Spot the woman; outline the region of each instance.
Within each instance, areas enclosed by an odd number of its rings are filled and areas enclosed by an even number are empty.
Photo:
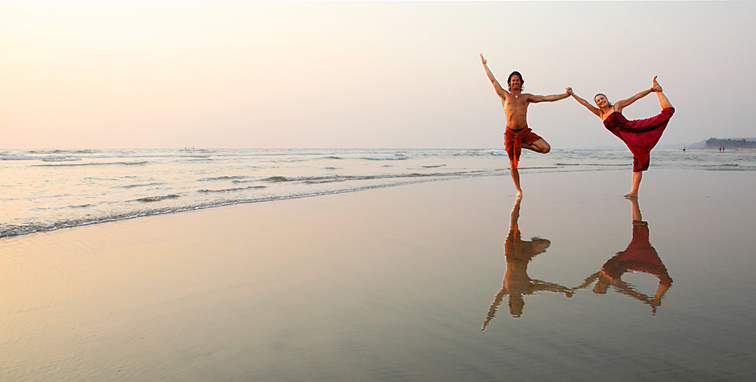
[[[633,182],[631,192],[623,196],[630,198],[638,197],[638,191],[642,176],[642,172],[648,169],[650,161],[650,152],[659,140],[671,117],[674,113],[674,108],[662,91],[661,87],[654,76],[652,88],[641,92],[627,99],[611,104],[605,95],[600,93],[593,97],[598,109],[587,101],[578,96],[569,88],[568,93],[602,120],[606,128],[625,143],[633,154]],[[662,110],[660,114],[647,119],[633,120],[627,120],[622,114],[622,110],[636,101],[652,93],[656,91]]]

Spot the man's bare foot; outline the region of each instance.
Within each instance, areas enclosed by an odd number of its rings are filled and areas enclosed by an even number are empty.
[[[656,92],[663,92],[663,90],[662,88],[657,81],[657,77],[659,76],[655,76],[653,79],[653,85],[652,89]]]
[[[516,194],[516,198],[519,199],[523,198],[522,197],[522,191],[520,190],[518,190]]]
[[[636,198],[638,197],[638,193],[636,192],[630,192],[632,193],[625,194],[624,197],[630,199]]]

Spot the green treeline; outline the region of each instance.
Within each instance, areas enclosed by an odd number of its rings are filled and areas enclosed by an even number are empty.
[[[741,148],[756,148],[756,141],[749,140],[743,139],[723,139],[711,138],[706,141],[706,148],[717,148],[721,147],[734,149]]]

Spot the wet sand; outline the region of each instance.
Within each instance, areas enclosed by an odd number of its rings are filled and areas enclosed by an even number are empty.
[[[661,283],[657,264],[642,255],[622,264],[630,269],[601,289],[590,277],[610,268],[608,262],[635,242],[631,202],[621,197],[630,186],[630,171],[523,174],[524,195],[516,222],[520,232],[519,251],[507,252],[505,244],[513,226],[514,191],[509,177],[492,177],[428,183],[321,197],[234,206],[88,226],[0,240],[0,381],[128,380],[285,380],[289,381],[520,380],[745,380],[753,378],[755,328],[753,307],[756,236],[756,173],[741,171],[653,170],[644,177],[638,206],[647,225],[649,243],[671,281],[659,299],[653,301]],[[533,237],[549,241],[544,253],[533,249]]]

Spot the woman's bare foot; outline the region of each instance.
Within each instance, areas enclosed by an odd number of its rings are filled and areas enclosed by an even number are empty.
[[[630,192],[632,193],[625,194],[624,197],[629,199],[633,199],[638,197],[638,193],[636,192]]]
[[[663,90],[662,88],[657,81],[657,77],[659,76],[655,76],[653,79],[653,84],[652,88],[654,91],[655,92],[663,92]]]

